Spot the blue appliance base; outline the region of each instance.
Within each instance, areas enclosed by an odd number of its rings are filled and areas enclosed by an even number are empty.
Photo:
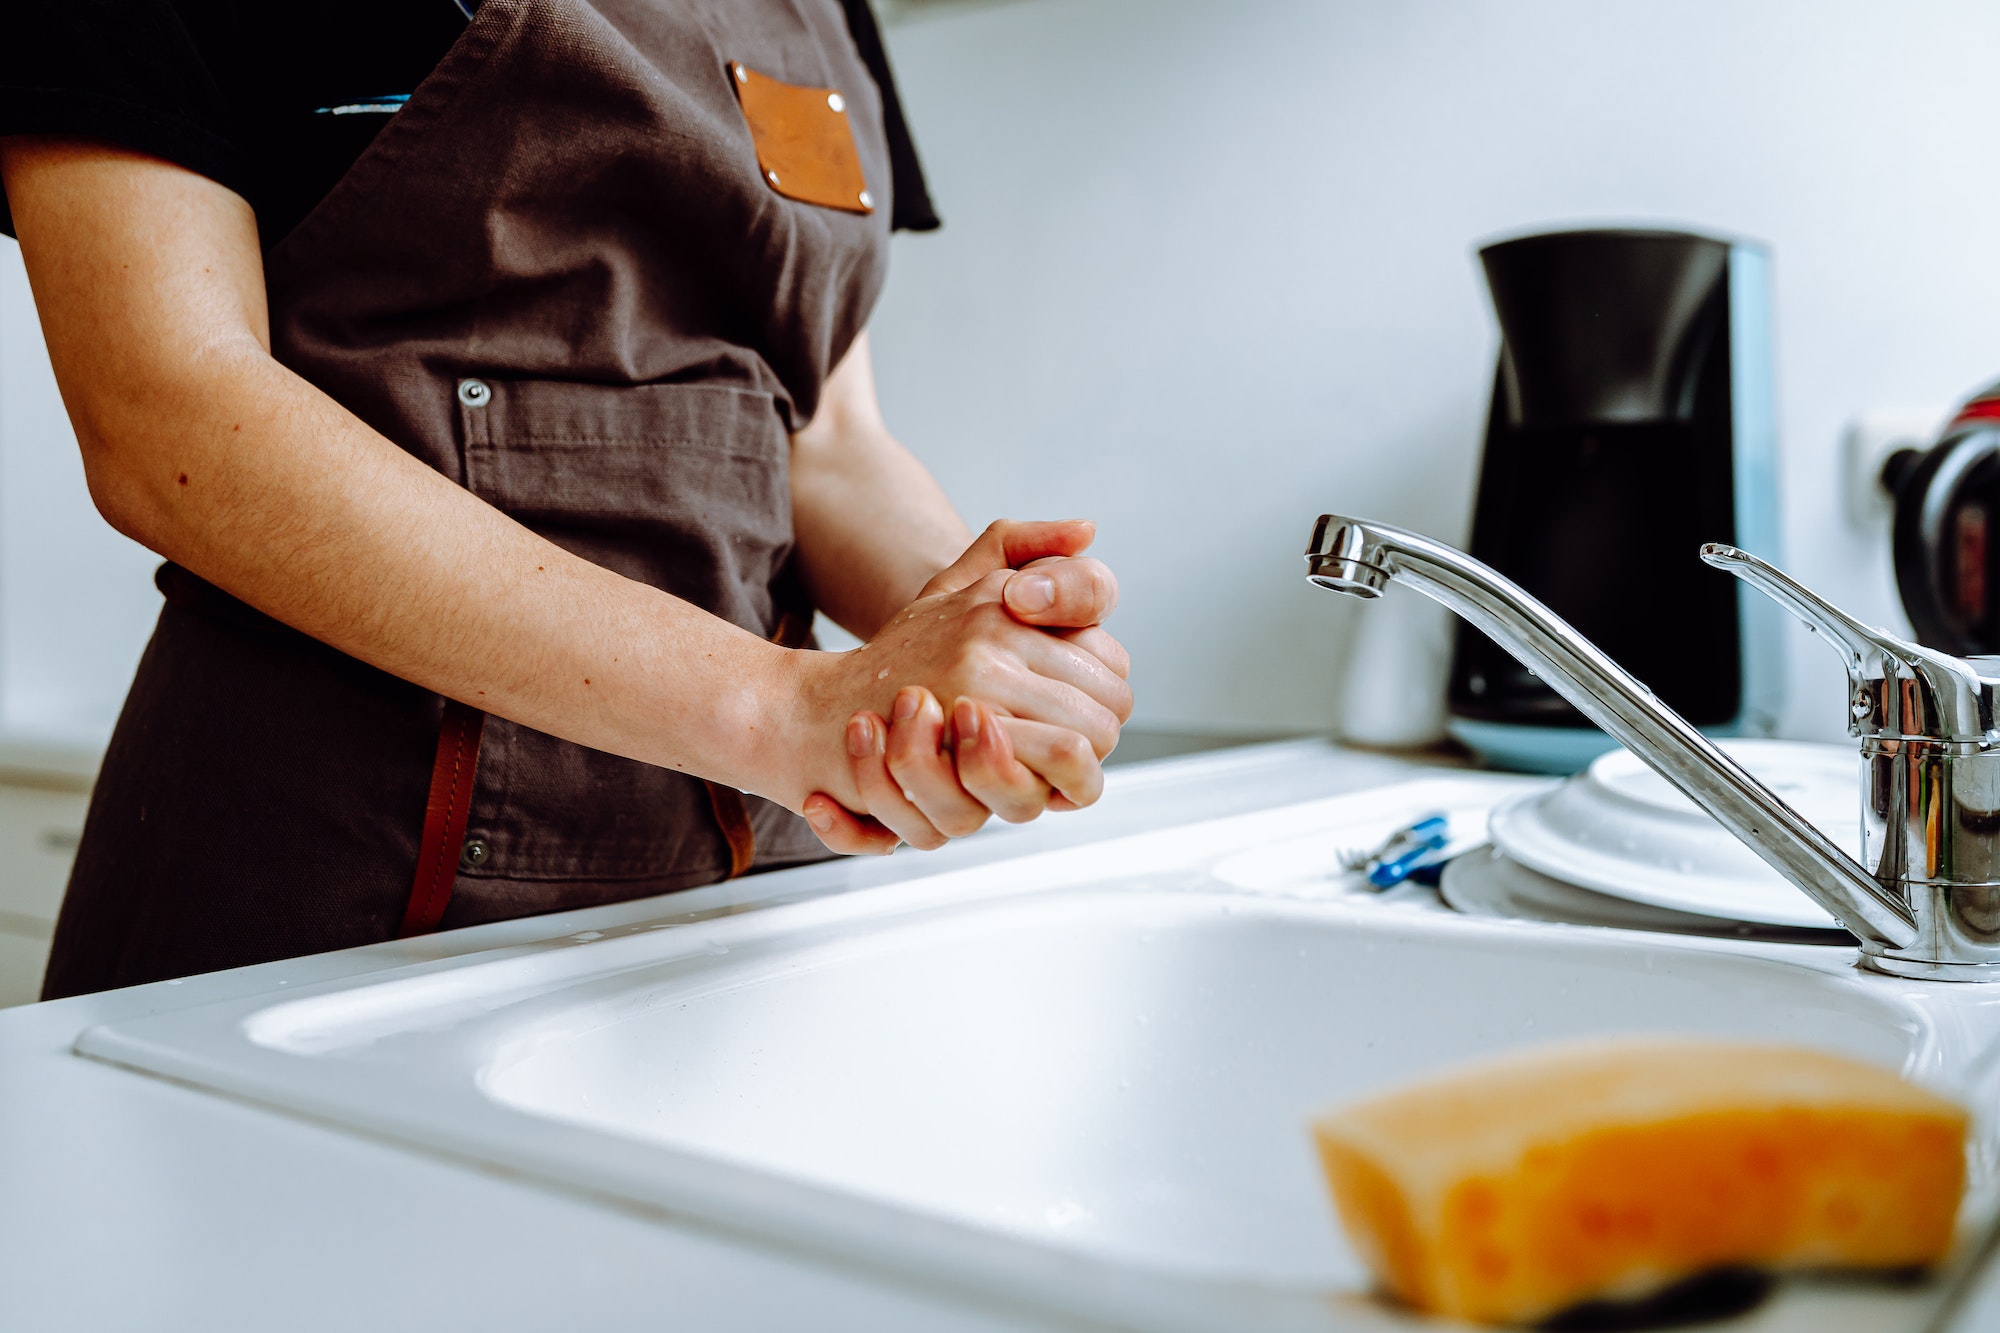
[[[1553,727],[1487,722],[1451,717],[1445,726],[1448,734],[1474,752],[1485,765],[1506,770],[1553,775],[1569,775],[1580,771],[1601,755],[1619,747],[1619,742],[1595,727]],[[1710,737],[1728,737],[1746,734],[1740,721],[1701,730]]]

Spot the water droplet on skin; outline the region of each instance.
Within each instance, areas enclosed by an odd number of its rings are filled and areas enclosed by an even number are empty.
[[[876,678],[878,681],[887,679],[890,673],[886,667],[878,671]]]

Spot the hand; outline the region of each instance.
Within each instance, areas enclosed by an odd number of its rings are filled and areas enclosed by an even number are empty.
[[[1050,522],[999,521],[989,526],[953,564],[934,577],[919,594],[919,601],[934,593],[963,589],[976,580],[1005,574],[1000,597],[1008,612],[1022,624],[1035,626],[1092,654],[1122,681],[1129,677],[1129,654],[1101,625],[1118,603],[1117,579],[1101,561],[1081,555],[1094,538],[1095,524],[1082,520]],[[1128,689],[1120,722],[1129,715],[1130,698]]]
[[[868,816],[858,816],[820,792],[808,799],[807,814],[823,842],[836,851],[853,854],[887,854],[902,842],[927,851],[978,830],[993,813],[1013,823],[1028,822],[1047,810],[1075,810],[1093,804],[1103,790],[1101,760],[1080,733],[1004,715],[974,699],[957,699],[949,722],[934,696],[919,686],[900,691],[890,723],[871,712],[857,713],[847,726],[847,747]]]
[[[858,711],[845,727],[852,782],[863,803],[850,809],[823,791],[809,797],[804,810],[825,844],[843,853],[887,853],[901,840],[926,850],[977,830],[991,814],[1019,824],[1047,810],[1079,809],[1097,800],[1105,779],[1099,762],[1116,742],[1116,728],[1106,743],[1067,723],[1052,725],[970,697],[955,698],[950,723],[930,690],[908,686],[897,693],[891,722],[872,711]],[[1125,649],[1098,625],[1118,599],[1118,583],[1103,563],[1076,556],[1095,532],[1085,523],[1027,524],[995,524],[929,584],[911,610],[951,590],[996,583],[1007,614],[1084,650],[1122,685],[1129,667]],[[1130,716],[1130,691],[1113,691],[1118,724]]]

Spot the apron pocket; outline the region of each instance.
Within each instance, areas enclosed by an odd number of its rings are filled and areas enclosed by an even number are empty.
[[[542,380],[462,381],[458,392],[466,483],[473,492],[533,530],[593,562],[670,592],[766,638],[776,629],[770,589],[791,549],[789,437],[772,395],[717,384],[613,386]]]
[[[466,380],[456,386],[467,485],[472,491],[541,535],[589,560],[675,594],[766,638],[775,629],[773,586],[791,548],[790,441],[772,395],[717,384],[616,386],[545,380]],[[487,724],[467,831],[488,849],[478,866],[461,864],[459,890],[477,896],[479,881],[626,883],[654,892],[717,880],[729,871],[730,851],[714,820],[705,786],[691,776],[588,749],[494,717]],[[533,894],[549,909],[571,903],[553,884]]]

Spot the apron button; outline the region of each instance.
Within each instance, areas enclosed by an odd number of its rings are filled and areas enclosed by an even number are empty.
[[[466,838],[462,848],[461,865],[467,868],[477,868],[484,865],[491,858],[491,845],[479,836]]]
[[[827,102],[830,109],[837,113],[844,111],[845,104],[844,99],[839,92],[829,92]]]
[[[484,381],[474,378],[465,378],[458,382],[457,395],[460,402],[467,407],[483,407],[491,398],[491,389]]]

